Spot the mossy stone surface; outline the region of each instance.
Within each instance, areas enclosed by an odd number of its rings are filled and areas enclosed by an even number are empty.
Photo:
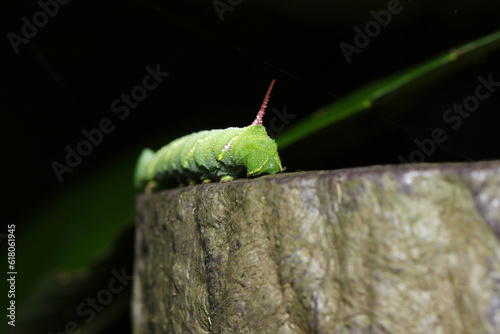
[[[137,197],[136,248],[133,312],[135,333],[491,333],[500,332],[500,161],[474,163],[380,166],[332,171],[289,173],[227,183],[204,184],[147,195]]]

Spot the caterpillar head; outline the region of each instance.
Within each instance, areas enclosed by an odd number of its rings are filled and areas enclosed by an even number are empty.
[[[270,174],[274,174],[283,170],[277,150],[277,145],[273,139],[269,138],[266,133],[266,138],[255,141],[250,145],[248,147],[247,164],[247,176],[255,176],[266,173]]]

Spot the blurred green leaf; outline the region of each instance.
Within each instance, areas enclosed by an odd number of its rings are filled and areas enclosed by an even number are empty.
[[[278,148],[282,149],[308,136],[341,120],[347,118],[368,108],[377,100],[384,96],[394,92],[406,85],[414,83],[419,79],[429,76],[435,76],[431,79],[437,79],[438,70],[445,68],[451,63],[466,62],[470,59],[472,55],[478,52],[486,53],[500,47],[500,30],[494,33],[461,46],[422,64],[388,77],[359,89],[344,98],[316,111],[313,115],[293,125],[277,137]]]
[[[71,281],[75,275],[83,275],[96,258],[104,255],[119,232],[132,221],[134,212],[134,190],[132,186],[132,178],[137,152],[132,152],[124,156],[120,156],[102,168],[49,201],[44,210],[35,219],[36,223],[30,224],[20,237],[17,247],[17,264],[18,272],[23,274],[17,277],[17,296],[20,313],[22,317],[38,312],[40,307],[46,300],[47,293],[58,288],[62,281]]]

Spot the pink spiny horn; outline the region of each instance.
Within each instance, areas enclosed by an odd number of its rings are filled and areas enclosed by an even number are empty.
[[[265,113],[265,110],[267,106],[267,102],[268,103],[271,91],[275,82],[275,78],[271,83],[265,97],[260,109],[255,119],[252,124],[253,125],[262,125],[262,120]]]

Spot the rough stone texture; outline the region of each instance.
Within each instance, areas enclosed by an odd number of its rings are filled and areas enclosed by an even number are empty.
[[[292,173],[227,183],[200,185],[137,197],[136,258],[133,311],[135,333],[499,333],[500,327],[500,161],[459,164],[426,164],[406,166],[378,166],[345,170]]]

